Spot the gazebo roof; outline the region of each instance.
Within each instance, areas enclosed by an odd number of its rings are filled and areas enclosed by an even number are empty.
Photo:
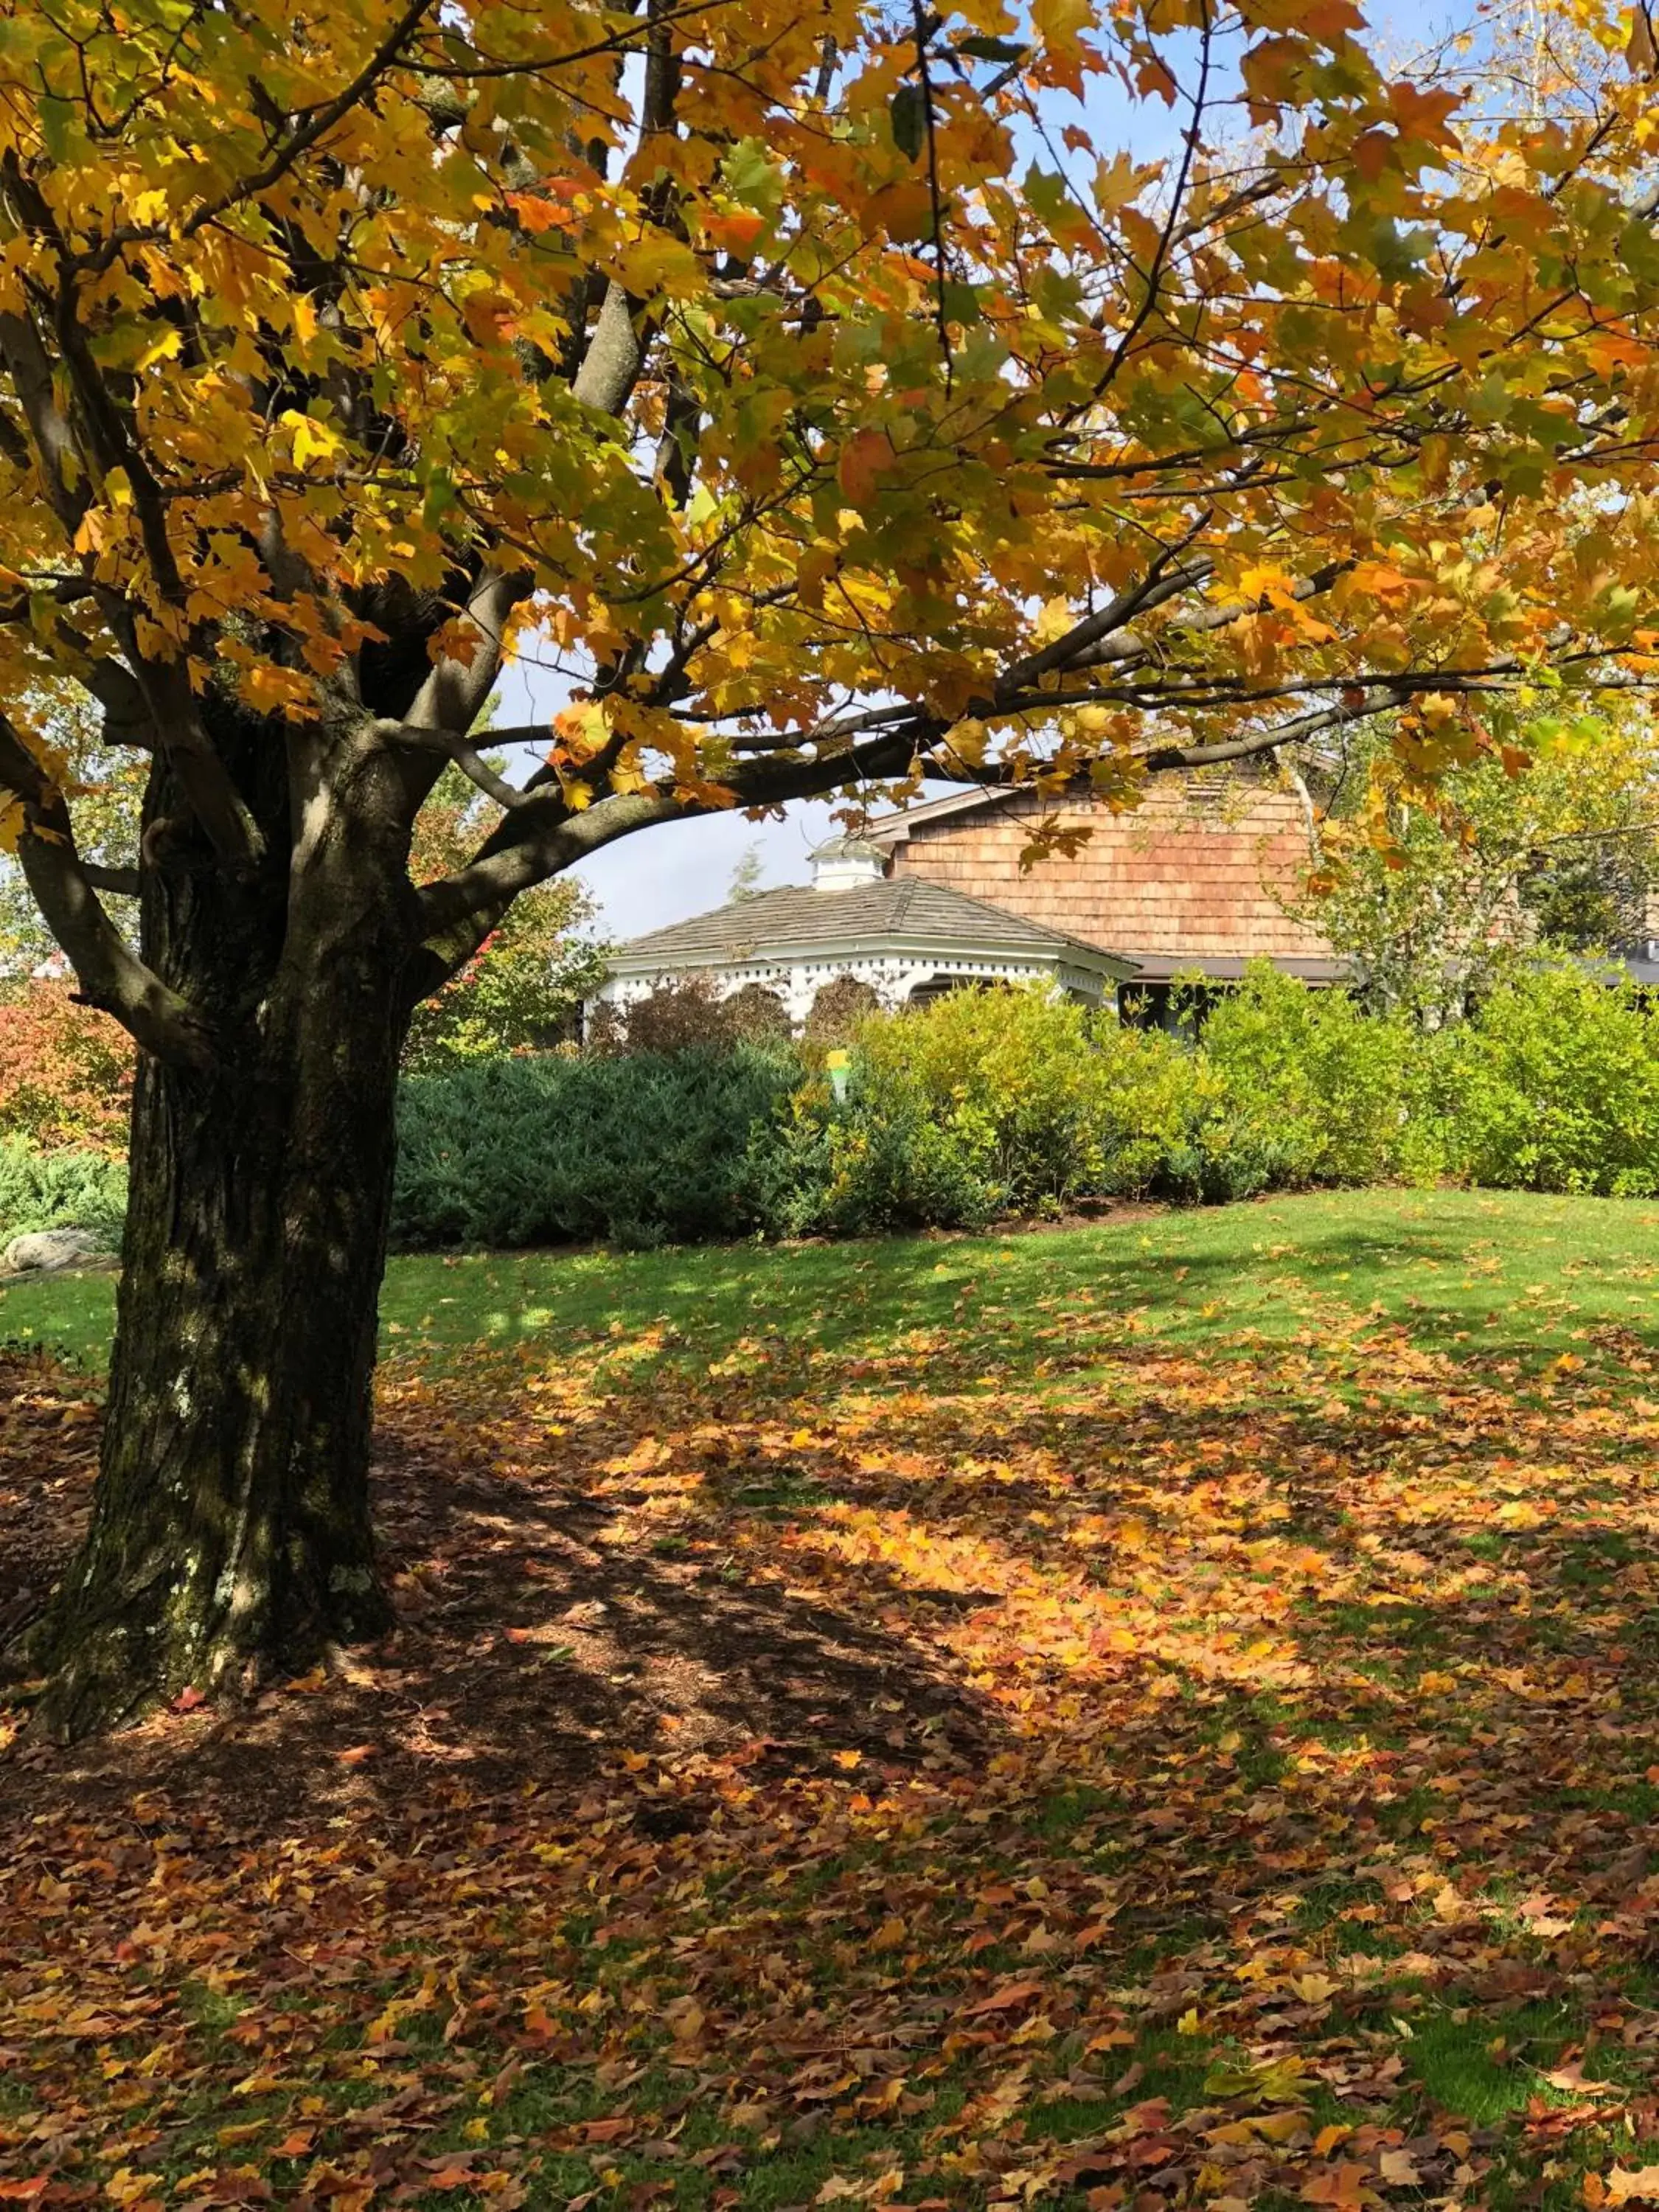
[[[1042,925],[920,878],[865,880],[843,890],[796,885],[765,891],[634,939],[619,948],[611,964],[613,975],[635,975],[703,967],[727,968],[815,958],[921,957],[994,959],[1060,963],[1121,979],[1133,974],[1133,963]]]

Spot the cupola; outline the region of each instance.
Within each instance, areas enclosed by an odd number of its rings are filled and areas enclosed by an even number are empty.
[[[834,838],[816,849],[811,855],[813,889],[824,892],[843,891],[884,878],[887,858],[883,849],[868,841],[849,836]]]

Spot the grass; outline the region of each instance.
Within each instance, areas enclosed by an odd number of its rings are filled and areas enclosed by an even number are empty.
[[[1137,2212],[1304,2203],[1354,2212],[1434,2201],[1571,2212],[1659,2155],[1659,1988],[1650,1958],[1658,1734],[1659,1206],[1504,1194],[1384,1192],[1132,1217],[1079,1231],[769,1249],[400,1257],[387,1273],[381,1422],[397,1467],[397,1553],[434,1611],[351,1680],[289,1683],[263,1721],[258,1757],[282,1778],[263,1810],[200,1765],[217,1742],[202,1714],[168,1717],[82,1781],[0,1747],[0,1793],[22,1816],[0,1877],[0,2169],[69,2204],[284,2202],[750,2212],[845,2203]],[[0,1338],[57,1347],[96,1374],[110,1330],[110,1279],[66,1276],[0,1292]],[[604,1739],[596,1762],[566,1773],[538,1751],[586,1710]],[[88,1430],[43,1401],[25,1472]],[[625,1616],[603,1646],[572,1588]],[[474,1778],[486,1751],[509,1771],[487,1791]]]
[[[1653,1201],[1556,1198],[1509,1193],[1435,1191],[1297,1194],[1209,1211],[1172,1211],[1067,1232],[769,1248],[743,1246],[621,1254],[591,1250],[393,1256],[382,1297],[383,1349],[453,1374],[483,1346],[552,1346],[615,1338],[617,1354],[644,1370],[735,1358],[757,1345],[799,1356],[925,1356],[932,1333],[943,1328],[1002,1362],[1066,1360],[1109,1312],[1112,1328],[1176,1346],[1218,1340],[1339,1340],[1380,1317],[1407,1327],[1415,1345],[1441,1351],[1464,1346],[1533,1366],[1607,1327],[1647,1329],[1659,1322],[1659,1206]],[[0,1340],[47,1346],[82,1366],[100,1367],[112,1326],[113,1283],[109,1275],[70,1273],[0,1289]]]

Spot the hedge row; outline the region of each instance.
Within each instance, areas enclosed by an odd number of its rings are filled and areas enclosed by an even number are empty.
[[[1264,969],[1214,1008],[1199,1044],[1120,1027],[1037,994],[962,993],[901,1019],[872,1019],[859,1031],[847,1098],[838,1103],[811,1048],[751,1044],[621,1058],[514,1057],[404,1082],[392,1239],[401,1248],[526,1245],[605,1237],[630,1246],[750,1235],[853,1234],[925,1225],[978,1226],[1005,1212],[1057,1212],[1090,1197],[1148,1195],[1213,1202],[1284,1187],[1450,1180],[1499,1187],[1634,1195],[1659,1193],[1659,1019],[1636,994],[1569,965],[1532,972],[1494,994],[1475,1020],[1434,1035],[1364,1012],[1343,994],[1314,992]],[[0,1144],[0,1234],[67,1221],[113,1226],[121,1209],[120,1170],[81,1153],[42,1156]]]
[[[398,1243],[525,1243],[598,1236],[634,1244],[736,1235],[858,1234],[921,1225],[980,1225],[1005,1212],[1057,1212],[1086,1198],[1115,1195],[1218,1202],[1284,1187],[1450,1180],[1508,1188],[1635,1195],[1659,1192],[1659,1020],[1634,994],[1565,965],[1530,973],[1492,996],[1477,1020],[1434,1035],[1364,1012],[1343,993],[1315,992],[1263,968],[1216,1006],[1196,1047],[1164,1034],[1128,1030],[1037,994],[958,993],[913,1016],[869,1021],[859,1034],[848,1099],[838,1105],[810,1052],[752,1047],[609,1061],[523,1060],[406,1085],[395,1233]]]
[[[450,1244],[501,1247],[604,1238],[632,1244],[708,1239],[749,1232],[761,1224],[750,1156],[764,1157],[767,1133],[780,1129],[803,1071],[791,1054],[743,1046],[727,1054],[705,1048],[615,1059],[542,1056],[502,1059],[447,1074],[406,1079],[402,1089],[392,1243],[407,1249]]]

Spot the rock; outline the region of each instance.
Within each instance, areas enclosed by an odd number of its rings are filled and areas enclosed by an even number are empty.
[[[0,1255],[0,1265],[9,1273],[53,1271],[100,1256],[103,1249],[100,1239],[91,1231],[73,1226],[23,1234],[12,1238]]]

